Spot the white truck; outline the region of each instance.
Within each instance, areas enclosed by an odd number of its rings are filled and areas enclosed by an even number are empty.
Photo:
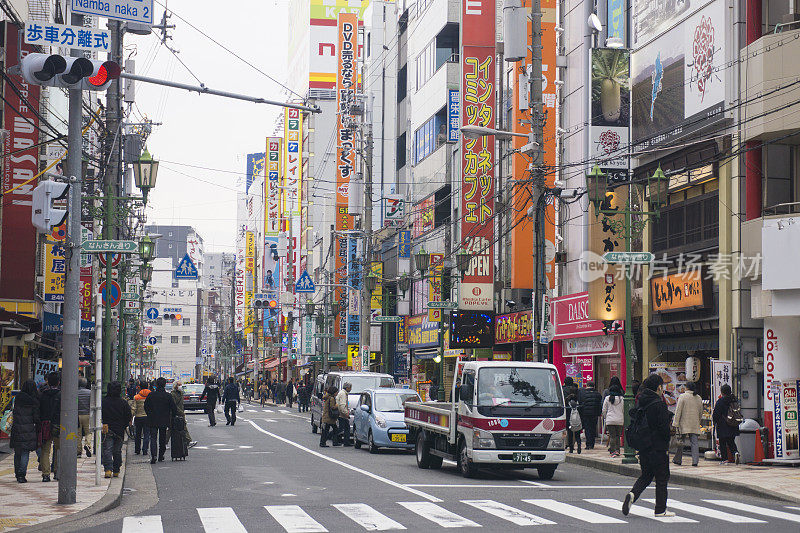
[[[414,443],[418,468],[440,468],[444,459],[455,460],[464,477],[473,477],[479,467],[498,468],[537,468],[540,479],[552,479],[558,465],[565,461],[566,423],[564,400],[557,370],[553,365],[544,363],[505,361],[477,362],[457,362],[450,402],[406,402],[405,407],[405,421],[409,429],[409,440]]]

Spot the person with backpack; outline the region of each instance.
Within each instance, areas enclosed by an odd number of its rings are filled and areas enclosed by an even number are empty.
[[[646,378],[642,384],[634,407],[630,413],[631,422],[625,433],[629,443],[639,452],[641,474],[623,501],[622,513],[627,516],[632,505],[655,478],[656,484],[654,517],[672,517],[676,515],[667,510],[667,486],[670,475],[668,451],[669,447],[671,419],[672,415],[662,397],[663,391],[663,380],[656,372]]]
[[[699,448],[698,439],[701,429],[701,420],[703,409],[703,405],[701,397],[696,392],[697,385],[693,382],[687,382],[685,386],[686,391],[681,394],[678,399],[673,424],[677,431],[679,444],[675,455],[672,462],[677,465],[681,465],[684,445],[687,436],[690,442],[692,458],[692,466],[697,467],[699,463]]]
[[[577,398],[579,406],[578,410],[580,414],[586,439],[586,449],[593,449],[596,441],[598,419],[601,414],[602,404],[602,397],[596,390],[594,381],[589,381],[586,387],[579,389]]]
[[[337,441],[338,431],[338,425],[339,411],[337,406],[336,397],[338,391],[337,387],[331,385],[327,390],[323,396],[322,413],[322,428],[320,442],[320,447],[327,447],[327,440],[330,439],[333,441],[333,446],[341,446]]]
[[[568,420],[568,440],[567,444],[569,448],[569,452],[573,454],[574,445],[577,445],[577,453],[581,455],[581,432],[583,429],[582,420],[579,411],[580,407],[575,398],[573,397],[570,401],[570,406],[569,410],[570,414]]]
[[[565,377],[562,389],[565,403],[565,413],[567,425],[567,446],[569,449],[570,453],[574,453],[574,445],[575,437],[572,430],[569,426],[572,419],[572,400],[574,400],[577,407],[577,395],[578,389],[572,377],[568,376]],[[580,454],[580,428],[578,431],[578,449]],[[580,418],[578,417],[576,422],[580,422]]]
[[[739,464],[740,458],[737,447],[735,443],[735,437],[740,434],[739,427],[743,420],[739,405],[738,400],[732,393],[731,385],[725,384],[721,388],[722,397],[717,400],[712,414],[712,418],[719,443],[721,456],[723,465],[734,463]]]
[[[624,424],[624,393],[619,378],[615,376],[611,378],[607,397],[603,400],[602,412],[602,416],[609,435],[609,452],[612,457],[619,457],[620,453],[620,441]]]

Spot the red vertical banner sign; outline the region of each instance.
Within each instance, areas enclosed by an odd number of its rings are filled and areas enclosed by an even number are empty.
[[[40,97],[40,86],[27,84],[21,76],[9,74],[3,85],[5,100],[3,118],[3,127],[7,133],[4,140],[3,153],[12,155],[4,159],[2,183],[2,245],[0,253],[0,297],[7,299],[33,300],[35,291],[36,231],[31,222],[32,192],[37,184],[36,180],[29,181],[37,174],[39,164],[38,149],[33,147],[39,140],[39,120],[37,116]],[[8,21],[5,25],[6,44],[5,53],[6,67],[16,65],[19,54],[19,28]],[[32,45],[22,44],[22,57],[34,51]],[[25,95],[24,102],[19,95]]]
[[[357,41],[358,15],[354,13],[340,13],[337,18],[338,37],[337,102],[337,180],[335,230],[339,232],[350,229],[350,218],[348,212],[348,190],[351,176],[355,167],[355,153],[354,132],[349,128],[351,107],[355,100],[357,76]],[[336,241],[335,283],[345,285],[346,275],[347,239],[338,233]],[[336,301],[339,305],[339,313],[335,320],[334,333],[335,338],[344,338],[346,331],[347,309],[347,295],[341,287],[336,287]]]
[[[494,178],[495,136],[486,136],[476,139],[467,139],[462,135],[462,173],[461,210],[463,218],[461,224],[462,250],[473,255],[460,287],[459,304],[460,309],[487,310],[493,309],[494,291],[493,243],[494,239]],[[462,0],[461,51],[462,68],[461,113],[462,125],[476,125],[495,128],[495,69],[496,9],[494,0]]]
[[[530,186],[529,157],[518,153],[513,155],[513,179],[520,182],[514,187],[513,198],[511,241],[511,287],[519,289],[533,289],[534,253],[532,220],[522,220],[527,217],[527,211],[532,202],[532,195]],[[542,84],[544,121],[542,147],[546,186],[552,187],[555,180],[556,155],[556,33],[555,0],[542,0]],[[531,130],[527,121],[531,119],[529,110],[521,108],[516,92],[520,82],[521,69],[531,64],[531,21],[528,15],[527,33],[528,39],[527,62],[518,62],[514,69],[515,98],[512,107],[512,126],[514,132],[528,134]],[[544,227],[545,245],[545,272],[548,288],[555,287],[555,206],[550,200],[545,207]],[[526,138],[514,137],[513,146],[516,150],[528,142]],[[529,15],[531,0],[522,0],[522,5]]]

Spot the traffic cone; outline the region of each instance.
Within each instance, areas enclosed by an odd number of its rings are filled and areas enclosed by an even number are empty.
[[[754,463],[758,464],[763,462],[765,458],[762,441],[761,434],[761,430],[760,428],[756,430],[756,438],[754,458]]]

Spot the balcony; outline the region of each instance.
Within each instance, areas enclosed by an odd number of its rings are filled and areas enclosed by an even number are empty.
[[[742,49],[740,68],[740,78],[742,82],[740,100],[748,103],[743,106],[742,115],[746,120],[742,126],[744,140],[767,140],[786,136],[800,130],[800,105],[795,105],[800,99],[800,84],[796,83],[796,75],[800,70],[800,28],[766,35]],[[789,137],[781,142],[799,144],[800,139],[796,137]]]

